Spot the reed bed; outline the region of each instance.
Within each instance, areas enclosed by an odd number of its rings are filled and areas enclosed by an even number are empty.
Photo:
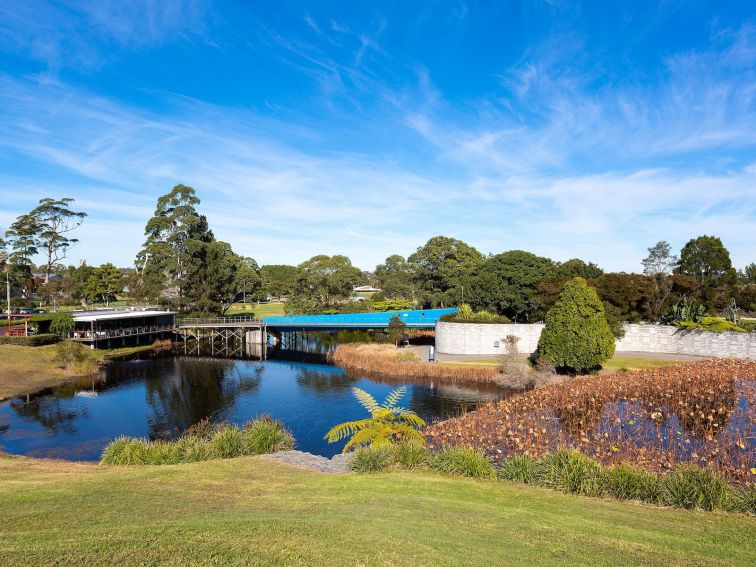
[[[264,415],[240,427],[223,422],[214,424],[206,420],[197,423],[176,440],[153,440],[119,437],[105,448],[101,460],[102,465],[156,465],[173,464],[269,453],[292,449],[294,445],[294,438],[281,423]]]
[[[518,454],[536,458],[562,448],[573,448],[607,465],[630,464],[648,471],[669,472],[678,464],[693,464],[712,469],[733,482],[752,485],[756,480],[756,361],[708,360],[701,362],[601,376],[587,376],[519,394],[465,415],[430,426],[424,432],[428,445],[435,449],[458,445],[477,447],[499,463]]]
[[[370,344],[340,344],[330,356],[333,363],[347,370],[371,374],[404,378],[429,378],[441,380],[484,382],[492,382],[500,373],[497,368],[455,367],[421,362],[412,350],[399,350],[392,345]]]

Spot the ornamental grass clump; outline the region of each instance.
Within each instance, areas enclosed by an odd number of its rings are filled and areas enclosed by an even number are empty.
[[[100,462],[106,465],[159,465],[201,461],[212,459],[231,458],[246,455],[255,455],[290,449],[294,447],[294,438],[280,423],[268,417],[262,417],[246,424],[243,428],[225,423],[213,424],[206,420],[198,423],[176,440],[151,440],[120,437],[109,444],[104,450]]]
[[[659,502],[665,505],[683,508],[694,509],[698,508],[706,510],[725,509],[732,507],[731,501],[734,497],[728,484],[724,478],[709,469],[698,467],[694,465],[684,465],[677,467],[662,480]]]
[[[427,465],[431,457],[429,450],[424,445],[422,442],[416,440],[397,444],[394,446],[392,455],[395,462],[404,469],[410,470],[422,467]]]
[[[353,471],[361,473],[381,472],[385,470],[394,463],[393,452],[392,447],[388,445],[363,447],[356,450],[350,461],[350,467]]]
[[[432,469],[446,474],[463,476],[475,478],[491,479],[496,477],[496,471],[490,459],[480,451],[471,447],[460,447],[449,447],[433,455],[429,464]]]
[[[537,484],[563,492],[588,496],[599,496],[604,493],[606,484],[606,475],[605,470],[599,462],[573,450],[558,450],[539,460],[535,469],[535,479]]]
[[[617,499],[630,500],[636,500],[651,503],[658,502],[662,484],[659,475],[625,464],[621,464],[607,469],[605,480],[606,484],[604,493]]]
[[[536,462],[530,457],[526,455],[518,455],[506,460],[502,462],[498,469],[498,477],[504,480],[514,481],[529,484],[534,482],[536,475]]]

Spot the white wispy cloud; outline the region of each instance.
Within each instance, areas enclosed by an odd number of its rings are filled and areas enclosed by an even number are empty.
[[[319,84],[306,109],[285,120],[244,108],[225,108],[171,93],[144,93],[161,99],[162,112],[137,108],[49,76],[44,78],[0,76],[0,144],[8,165],[0,174],[0,225],[6,225],[44,196],[72,196],[90,215],[79,234],[81,243],[71,256],[129,264],[143,241],[143,227],[158,197],[178,182],[195,186],[216,235],[262,263],[298,263],[317,253],[347,253],[362,268],[370,268],[392,253],[408,254],[430,237],[440,233],[464,239],[487,253],[522,248],[563,260],[578,256],[615,270],[637,270],[647,247],[664,238],[678,248],[694,235],[714,233],[723,238],[739,267],[756,259],[756,139],[756,41],[753,25],[713,31],[710,44],[698,50],[665,55],[653,80],[616,81],[590,69],[590,59],[579,33],[559,33],[528,49],[516,63],[500,70],[499,90],[463,101],[450,101],[422,62],[404,60],[384,47],[380,36],[390,23],[378,18],[362,29],[305,13],[302,34],[288,34],[257,22],[253,28],[262,40],[253,46]],[[191,13],[179,12],[152,4],[150,15],[125,13],[103,27],[109,41],[135,49],[163,41],[163,28],[201,38],[202,26]],[[14,35],[13,41],[51,61],[65,54],[102,63],[103,53],[52,39],[44,49]],[[148,16],[156,32],[134,38],[133,20]],[[110,4],[85,19],[90,23],[122,9]],[[29,14],[23,10],[12,30],[0,31],[8,39]],[[40,38],[46,30],[32,27],[31,38]]]

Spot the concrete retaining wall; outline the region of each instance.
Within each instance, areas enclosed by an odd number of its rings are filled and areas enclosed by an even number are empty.
[[[618,341],[616,347],[618,351],[633,351],[655,353],[669,353],[716,357],[728,357],[756,359],[756,333],[686,331],[672,326],[637,324],[626,325],[624,338]],[[517,345],[521,353],[534,353],[544,324],[504,324],[498,325],[449,323],[439,321],[436,326],[436,348],[439,353],[454,354],[485,355],[503,354],[507,349],[503,339],[508,335],[514,335],[521,338]]]

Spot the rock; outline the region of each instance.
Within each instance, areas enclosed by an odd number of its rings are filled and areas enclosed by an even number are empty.
[[[336,474],[346,473],[350,471],[349,462],[351,455],[347,454],[337,454],[333,458],[329,459],[325,457],[305,452],[294,450],[289,450],[265,455],[266,458],[280,462],[286,463],[296,467],[325,473]]]

